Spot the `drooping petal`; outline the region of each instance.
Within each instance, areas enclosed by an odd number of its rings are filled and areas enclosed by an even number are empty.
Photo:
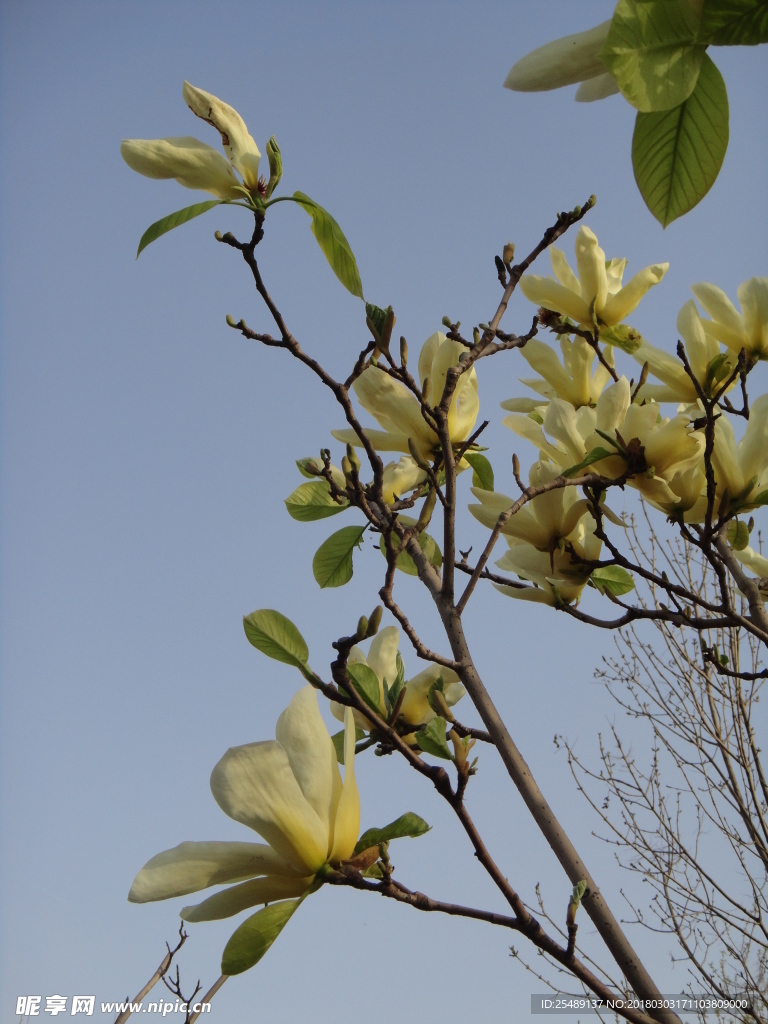
[[[257,831],[301,875],[314,873],[326,862],[328,841],[327,826],[304,796],[291,768],[288,756],[280,743],[272,740],[229,749],[215,767],[211,776],[211,790],[218,804],[227,815]]]
[[[342,786],[335,750],[319,710],[316,690],[308,684],[298,691],[278,720],[275,732],[276,738],[287,754],[291,769],[307,801],[324,824],[327,835],[331,834]]]
[[[393,433],[366,428],[365,433],[375,450],[381,452],[394,451],[408,454],[409,450],[408,443],[408,434],[401,432]],[[332,436],[344,444],[351,444],[356,447],[361,447],[362,443],[354,430],[350,429],[339,429],[331,431]]]
[[[613,326],[624,321],[629,314],[634,311],[650,288],[659,283],[665,275],[669,266],[668,262],[649,266],[645,268],[637,274],[619,291],[607,300],[599,315],[602,321],[609,326]]]
[[[525,56],[514,65],[505,79],[504,87],[516,91],[545,91],[576,83],[605,73],[606,67],[600,57],[600,53],[607,37],[611,23],[610,19],[589,30],[559,38],[538,48]]]
[[[195,87],[185,81],[183,87],[183,97],[193,113],[213,126],[221,134],[222,144],[231,164],[240,174],[247,189],[254,192],[257,188],[260,153],[243,120],[236,110],[213,95]]]
[[[308,889],[313,880],[313,876],[301,878],[283,878],[275,876],[268,876],[250,880],[217,893],[198,904],[184,907],[179,916],[188,923],[224,919],[257,905],[300,896]]]
[[[130,902],[141,903],[169,898],[194,892],[219,884],[240,881],[266,872],[288,876],[297,874],[269,845],[241,842],[185,842],[151,858],[136,876],[131,887],[128,898]]]
[[[121,155],[128,166],[142,175],[156,179],[174,179],[187,188],[206,191],[222,199],[239,197],[239,182],[227,160],[215,149],[192,137],[176,137],[154,140],[124,140],[121,144]]]
[[[359,835],[360,825],[360,800],[354,772],[355,742],[355,723],[351,708],[347,708],[345,715],[345,758],[343,787],[336,815],[332,846],[328,853],[328,861],[334,866],[351,857]]]

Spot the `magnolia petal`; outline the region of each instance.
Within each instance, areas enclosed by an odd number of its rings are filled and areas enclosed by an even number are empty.
[[[130,168],[143,175],[155,179],[174,179],[187,188],[207,191],[221,199],[236,198],[240,195],[238,189],[240,184],[230,165],[218,151],[193,137],[175,137],[155,140],[123,140],[121,144],[121,155]]]
[[[594,307],[597,314],[602,316],[602,312],[608,297],[608,286],[605,255],[593,231],[583,224],[577,233],[575,244],[578,277],[580,282],[581,296],[588,307],[594,302]]]
[[[520,600],[545,604],[551,606],[555,604],[553,594],[533,585],[517,587],[494,583],[493,585],[498,591],[507,596]]]
[[[734,549],[732,553],[739,561],[753,571],[760,577],[768,577],[768,560],[749,546],[739,551]]]
[[[544,91],[558,88],[603,74],[607,68],[599,56],[607,36],[611,23],[610,19],[589,30],[559,38],[538,48],[525,56],[512,67],[504,82],[504,87],[516,91]]]
[[[376,451],[396,451],[408,454],[409,450],[408,443],[408,435],[404,433],[392,433],[366,428],[365,434]],[[362,442],[353,429],[331,430],[332,437],[343,443],[352,445],[356,447],[362,447]]]
[[[317,692],[310,684],[298,691],[278,720],[275,732],[276,738],[287,754],[291,769],[305,798],[324,824],[327,835],[331,834],[342,786],[335,750],[319,710]]]
[[[423,419],[417,400],[400,381],[394,379],[382,369],[370,364],[353,384],[353,389],[363,408],[373,416],[384,430],[392,434],[410,436],[420,447],[425,444],[429,447],[436,442],[436,436]]]
[[[744,479],[748,481],[755,477],[761,477],[765,471],[768,464],[768,395],[763,395],[751,404],[750,415],[745,433],[738,447],[739,461]]]
[[[411,456],[403,456],[396,462],[391,462],[384,466],[382,488],[384,499],[388,504],[393,502],[396,498],[405,495],[426,480],[427,474],[422,470]]]
[[[619,93],[619,87],[612,75],[608,72],[602,74],[582,82],[577,90],[574,98],[578,102],[593,102],[607,97]]]
[[[649,266],[645,268],[637,274],[619,291],[607,301],[600,314],[602,321],[608,326],[613,326],[624,321],[627,316],[635,310],[641,300],[651,287],[659,283],[665,275],[669,266],[668,262]]]
[[[568,263],[564,253],[554,245],[550,245],[548,250],[552,268],[554,275],[558,282],[568,289],[578,294],[580,290],[579,280],[572,270]]]
[[[247,189],[252,192],[257,190],[260,153],[242,118],[234,108],[209,93],[195,87],[185,80],[183,87],[183,98],[193,113],[213,126],[221,135],[223,147],[231,163],[240,174]]]
[[[744,335],[744,327],[743,320],[731,301],[723,290],[711,283],[701,282],[690,287],[699,302],[712,319],[724,328],[730,337],[735,339]]]
[[[527,413],[544,409],[547,403],[540,399],[524,398],[513,398],[502,402],[500,407],[510,412]]]
[[[141,903],[169,898],[195,892],[213,885],[238,881],[268,872],[288,876],[295,875],[295,871],[268,845],[242,842],[186,842],[150,858],[133,881],[128,897],[130,902]]]
[[[441,345],[446,339],[446,335],[439,331],[433,333],[424,343],[420,352],[418,362],[418,374],[421,386],[427,377],[431,378],[433,374],[432,364],[436,354]]]
[[[224,919],[257,905],[300,896],[308,889],[313,880],[313,876],[301,878],[285,878],[270,876],[251,880],[217,893],[196,905],[184,907],[179,916],[188,923]]]
[[[590,323],[589,304],[584,301],[581,295],[572,291],[550,277],[542,277],[535,275],[524,275],[520,282],[520,288],[525,296],[532,302],[570,317],[580,323]]]
[[[211,790],[218,804],[227,815],[257,831],[301,875],[315,873],[327,858],[329,837],[327,826],[304,796],[291,768],[288,756],[281,744],[275,741],[265,741],[229,749],[213,770],[211,777]]]
[[[399,630],[394,626],[388,626],[380,630],[371,642],[366,661],[381,683],[386,679],[388,686],[392,686],[397,676],[397,655],[399,644]]]
[[[328,860],[332,865],[337,865],[352,856],[360,832],[360,805],[358,788],[356,783],[354,767],[355,751],[355,723],[351,708],[347,708],[345,715],[345,752],[344,781],[336,815],[332,845],[328,855]]]
[[[443,695],[449,706],[453,706],[466,692],[454,671],[437,665],[433,664],[408,681],[401,709],[401,716],[408,722],[414,725],[429,723],[436,715],[428,701],[429,692],[433,684],[442,677],[444,684]]]
[[[572,382],[556,355],[549,345],[533,337],[520,351],[527,363],[550,384],[558,397],[568,399],[568,395],[572,387]]]
[[[622,376],[619,381],[607,388],[600,397],[596,406],[596,428],[615,437],[615,431],[622,425],[630,405],[631,397],[629,382],[626,377]]]
[[[743,312],[744,331],[749,342],[752,351],[759,354],[765,354],[768,349],[768,277],[753,277],[739,286],[737,293]]]

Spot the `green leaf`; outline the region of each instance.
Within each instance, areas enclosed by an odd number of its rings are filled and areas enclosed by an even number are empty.
[[[344,749],[345,743],[345,732],[342,728],[342,730],[332,735],[331,738],[336,752],[337,760],[340,765],[344,765],[345,761],[345,753]],[[356,742],[362,739],[366,736],[364,730],[355,728],[355,734]]]
[[[728,103],[725,85],[719,71],[709,57],[705,55],[696,87],[690,97],[678,107],[666,112],[638,113],[633,136],[632,157],[636,182],[646,204],[651,212],[664,227],[693,208],[708,192],[718,175],[728,145]]]
[[[367,665],[360,663],[347,664],[347,673],[355,689],[372,710],[380,715],[382,711],[380,704],[380,687],[379,680],[374,671]]]
[[[362,285],[354,255],[344,234],[337,222],[327,211],[304,193],[296,191],[292,198],[303,207],[312,219],[311,230],[330,265],[339,280],[352,294],[362,299],[363,295]]]
[[[629,354],[633,353],[640,347],[644,340],[641,333],[627,324],[619,324],[613,327],[601,327],[599,333],[599,338],[603,343],[612,345],[620,349]]]
[[[472,485],[488,491],[494,491],[494,475],[492,467],[488,459],[484,456],[475,452],[469,452],[464,454],[464,458],[473,469],[473,474]]]
[[[312,567],[315,580],[321,588],[330,588],[345,585],[353,576],[353,550],[361,541],[367,526],[347,526],[331,535],[318,549],[313,559]]]
[[[222,200],[214,200],[192,205],[165,216],[148,227],[140,239],[136,259],[146,247],[162,235],[187,222],[197,217],[223,202]]]
[[[290,516],[297,521],[308,522],[327,518],[345,510],[350,502],[337,503],[331,496],[327,482],[301,484],[284,502]]]
[[[764,0],[706,0],[702,13],[698,34],[698,41],[710,45],[755,45],[768,42],[768,3]]]
[[[267,952],[302,901],[301,898],[274,903],[266,906],[251,916],[239,926],[229,939],[222,954],[221,972],[225,975],[236,975],[253,967]]]
[[[750,535],[749,528],[746,522],[735,520],[728,523],[726,534],[727,539],[732,548],[737,551],[742,551],[748,546]]]
[[[308,648],[304,639],[295,625],[285,616],[275,610],[265,609],[255,611],[244,618],[244,629],[249,642],[267,656],[283,663],[304,669],[308,659]]]
[[[768,488],[758,493],[755,497],[750,499],[749,504],[755,506],[768,504]]]
[[[365,850],[391,840],[406,837],[419,837],[429,831],[431,827],[419,816],[412,812],[407,812],[391,823],[381,828],[372,828],[365,831],[356,844],[353,855],[360,853]]]
[[[442,556],[439,546],[428,533],[422,532],[419,536],[419,542],[429,562],[438,570],[442,565]],[[397,569],[402,571],[409,575],[418,576],[418,571],[413,560],[407,551],[403,550],[398,556],[396,565]],[[400,522],[407,527],[414,526],[417,522],[413,518],[400,515]],[[386,558],[386,549],[382,538],[379,546],[382,553]],[[391,542],[396,545],[398,541],[394,534]]]
[[[613,565],[597,569],[592,572],[589,579],[600,593],[619,597],[634,590],[634,582],[630,574],[623,567]]]
[[[563,470],[562,476],[569,478],[576,476],[581,470],[598,461],[616,454],[616,451],[610,451],[602,447],[597,447],[591,451],[581,463]]]
[[[706,46],[697,41],[698,20],[688,0],[618,0],[606,41],[600,56],[615,79],[624,97],[637,109],[644,112],[668,110],[684,102],[695,88]]]
[[[453,756],[445,738],[446,722],[442,717],[437,716],[428,723],[425,727],[414,734],[421,750],[425,753],[448,760],[453,760]]]
[[[367,316],[373,325],[380,339],[381,338],[388,317],[393,311],[391,305],[384,309],[370,303],[366,303],[365,307]]]

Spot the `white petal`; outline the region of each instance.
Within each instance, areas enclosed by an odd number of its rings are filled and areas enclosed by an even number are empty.
[[[156,179],[174,179],[187,188],[207,191],[221,198],[237,198],[240,194],[237,190],[239,182],[230,165],[218,151],[192,137],[177,137],[155,140],[124,140],[121,144],[121,155],[129,167],[145,176]]]
[[[195,87],[185,81],[183,87],[183,96],[187,104],[196,115],[210,124],[220,133],[224,149],[231,163],[240,174],[246,187],[253,192],[257,189],[260,153],[243,120],[236,110],[213,95]]]
[[[293,773],[286,752],[277,741],[266,741],[229,749],[213,770],[211,777],[211,789],[215,799],[225,813],[256,831],[300,874],[314,873],[326,862],[329,836],[327,826],[305,798]]]
[[[582,82],[576,92],[575,99],[578,102],[591,102],[599,100],[615,94],[619,93],[619,87],[612,75],[607,72]]]
[[[313,880],[313,876],[301,878],[282,878],[274,876],[269,876],[252,880],[217,893],[196,905],[184,907],[180,913],[182,919],[189,922],[197,922],[224,919],[257,905],[300,896],[308,889]]]
[[[267,872],[285,875],[295,875],[295,871],[268,845],[240,842],[184,842],[176,847],[158,854],[145,864],[134,880],[128,898],[130,902],[141,903],[169,898],[201,890],[213,885],[243,880]]]
[[[559,38],[529,53],[514,65],[505,79],[504,87],[517,91],[540,91],[554,89],[600,75],[605,72],[605,66],[599,55],[606,40],[611,23],[610,19],[589,30]]]
[[[399,630],[394,626],[388,626],[379,631],[372,641],[369,650],[367,658],[368,666],[373,670],[380,682],[386,678],[388,686],[392,686],[397,675],[397,664],[396,657],[399,645]]]

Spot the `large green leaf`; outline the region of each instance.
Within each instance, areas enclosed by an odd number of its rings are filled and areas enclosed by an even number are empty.
[[[644,112],[669,110],[686,100],[696,85],[705,49],[696,39],[698,21],[688,0],[619,0],[601,56],[626,99],[639,110]]]
[[[616,451],[610,451],[602,447],[597,447],[590,452],[582,462],[563,470],[562,476],[569,478],[576,476],[583,469],[598,461],[616,454]]]
[[[345,585],[353,576],[353,550],[360,542],[367,526],[347,526],[331,535],[320,547],[315,554],[312,566],[315,579],[321,588],[330,588]]]
[[[354,851],[355,855],[380,843],[403,837],[418,837],[429,831],[431,827],[419,816],[412,812],[407,812],[391,823],[381,828],[373,828],[366,830],[357,842]]]
[[[311,229],[320,247],[334,272],[343,285],[354,295],[362,299],[363,295],[362,284],[354,255],[342,230],[331,214],[304,193],[297,191],[292,198],[305,209],[312,219]]]
[[[305,668],[308,658],[308,648],[304,639],[295,625],[281,613],[270,609],[256,610],[244,618],[244,629],[249,642],[267,656],[283,663],[295,666],[301,669]]]
[[[473,469],[473,474],[472,485],[488,491],[494,491],[494,474],[491,464],[487,458],[480,453],[476,452],[466,452],[464,458]]]
[[[148,227],[140,239],[136,258],[138,258],[142,251],[157,238],[192,219],[197,217],[223,202],[222,200],[213,200],[192,205],[165,216]]]
[[[603,594],[607,593],[618,597],[630,592],[634,589],[634,582],[631,575],[623,567],[613,565],[594,570],[589,578],[595,587]]]
[[[693,208],[704,196],[717,178],[728,144],[728,103],[725,85],[719,71],[709,57],[705,55],[696,87],[690,97],[678,107],[667,112],[638,113],[633,137],[632,156],[635,178],[639,189],[650,211],[664,227]]]
[[[380,685],[379,680],[374,671],[367,665],[360,663],[347,664],[347,673],[355,689],[363,699],[376,713],[381,714],[382,710],[380,706]]]
[[[273,903],[266,906],[251,916],[239,926],[229,939],[222,954],[221,972],[225,975],[234,975],[242,973],[255,965],[267,952],[302,901],[301,898]]]
[[[706,0],[702,13],[698,35],[698,42],[713,45],[754,45],[768,42],[768,3],[764,0]]]
[[[301,484],[285,501],[288,512],[293,519],[304,522],[320,520],[334,515],[345,510],[350,502],[337,503],[331,496],[327,483],[323,482]]]

